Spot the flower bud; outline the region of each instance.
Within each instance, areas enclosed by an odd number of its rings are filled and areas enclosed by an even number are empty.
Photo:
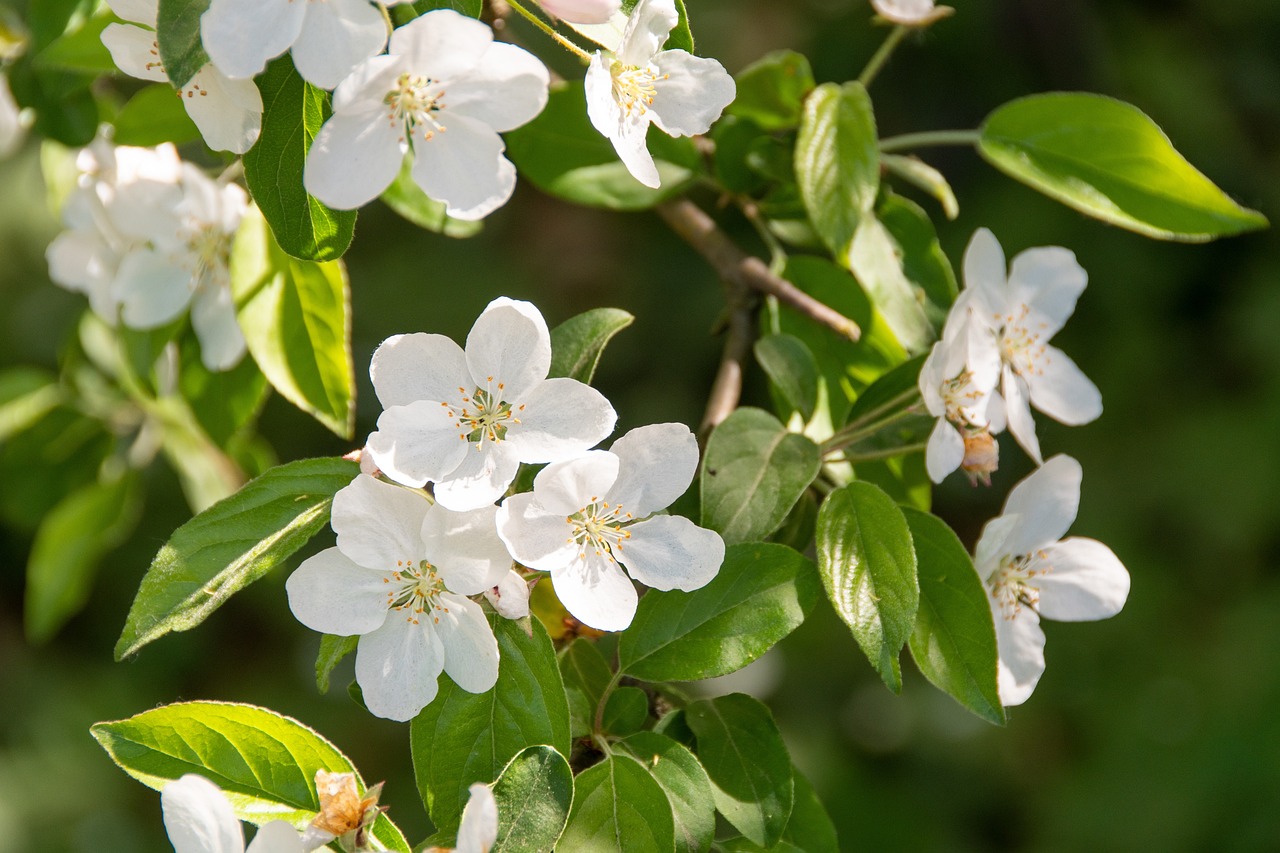
[[[540,4],[546,12],[555,17],[572,23],[585,24],[600,24],[607,23],[613,14],[621,10],[621,0],[539,0]]]
[[[906,26],[925,26],[954,12],[950,7],[935,7],[934,0],[871,0],[872,5],[879,16],[894,23]]]
[[[530,593],[528,585],[522,576],[514,571],[509,571],[497,586],[485,591],[485,597],[500,615],[508,619],[519,619],[530,615],[529,599]]]
[[[991,474],[998,469],[999,455],[999,446],[988,430],[984,430],[964,437],[965,454],[961,467],[969,477],[971,484],[976,485],[979,481],[987,486],[991,485]]]

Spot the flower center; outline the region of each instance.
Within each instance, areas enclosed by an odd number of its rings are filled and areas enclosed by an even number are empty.
[[[505,383],[499,383],[494,387],[494,379],[491,375],[487,380],[489,388],[475,388],[468,397],[465,387],[458,387],[461,402],[455,406],[447,402],[441,404],[455,420],[455,426],[460,429],[460,438],[475,444],[479,451],[485,441],[499,442],[504,440],[510,427],[521,423],[518,414],[524,410],[524,404],[515,404],[501,399]]]
[[[1003,556],[999,565],[986,580],[994,596],[1004,612],[1006,620],[1015,618],[1023,605],[1034,610],[1038,604],[1039,590],[1032,582],[1035,577],[1042,576],[1051,571],[1051,566],[1043,562],[1046,555],[1044,551],[1038,551],[1033,554]]]
[[[385,95],[384,101],[389,108],[388,119],[394,127],[404,127],[405,138],[412,138],[417,132],[422,141],[429,141],[437,132],[442,133],[448,129],[439,121],[437,114],[445,108],[443,101],[445,91],[431,78],[406,72],[400,75],[394,88]]]
[[[185,258],[186,264],[191,270],[195,286],[199,286],[209,280],[219,283],[229,280],[229,260],[233,236],[214,225],[196,222],[188,224],[185,235],[185,241],[188,253]]]
[[[623,528],[633,519],[632,513],[626,512],[621,504],[610,505],[593,496],[590,504],[565,519],[571,527],[571,534],[567,541],[575,544],[580,548],[579,559],[585,558],[588,550],[594,550],[597,556],[607,556],[611,562],[617,562],[613,552],[623,550],[623,541],[631,538],[631,533]]]
[[[944,382],[939,390],[945,407],[945,415],[947,419],[958,426],[976,427],[980,426],[977,418],[970,408],[981,400],[983,393],[972,384],[973,375],[972,371],[966,370],[955,377]]]
[[[388,610],[402,613],[408,622],[419,625],[421,615],[433,610],[448,613],[448,608],[440,603],[439,596],[444,590],[443,579],[434,571],[434,567],[426,560],[412,561],[397,561],[397,569],[384,576],[383,581],[388,587],[386,603]],[[433,621],[438,623],[439,615],[433,615]]]
[[[1039,363],[1046,359],[1047,345],[1041,342],[1041,332],[1032,330],[1029,326],[1030,310],[1024,303],[1016,314],[1010,314],[1003,317],[1003,325],[999,337],[999,345],[1002,361],[1010,365],[1015,372],[1023,376],[1043,374],[1043,370]],[[1041,323],[1040,327],[1042,331],[1046,324]]]
[[[653,103],[656,93],[655,81],[667,79],[669,75],[658,76],[656,67],[651,65],[643,67],[625,65],[614,59],[610,68],[612,83],[612,96],[629,118],[634,113],[643,115]]]

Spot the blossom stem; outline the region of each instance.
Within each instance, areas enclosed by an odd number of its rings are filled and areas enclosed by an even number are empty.
[[[897,47],[911,28],[901,25],[896,25],[885,40],[873,55],[857,79],[863,87],[868,87],[878,74]]]
[[[832,436],[830,440],[834,440],[851,431],[862,432],[868,424],[875,424],[887,414],[895,413],[901,410],[910,412],[910,404],[914,403],[920,396],[918,388],[912,387],[896,395],[870,411],[849,422]],[[875,428],[879,428],[878,423]]]
[[[527,9],[516,0],[506,0],[507,5],[543,32],[579,58],[585,64],[589,64],[592,58],[590,54],[555,30],[552,26]]]
[[[925,451],[928,444],[922,442],[914,444],[856,454],[845,454],[844,461],[854,465],[865,462],[878,461]]]
[[[948,130],[946,131],[931,131],[899,135],[882,139],[879,143],[879,148],[882,153],[888,153],[925,147],[944,146],[975,146],[980,138],[980,132],[976,130]]]

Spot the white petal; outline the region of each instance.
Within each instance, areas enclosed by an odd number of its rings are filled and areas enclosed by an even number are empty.
[[[389,54],[403,57],[415,72],[439,80],[450,82],[475,68],[493,42],[492,30],[481,22],[447,8],[427,12],[393,32],[388,49]]]
[[[309,193],[331,207],[344,210],[358,208],[375,198],[392,183],[399,171],[407,148],[398,129],[386,120],[382,110],[375,107],[367,112],[335,114],[329,118],[318,133],[308,154],[304,170],[304,185]]]
[[[1101,394],[1096,386],[1064,352],[1052,346],[1046,346],[1043,354],[1037,361],[1038,372],[1027,380],[1031,405],[1063,424],[1075,426],[1091,422],[1102,413]]]
[[[102,31],[101,40],[110,53],[117,67],[126,74],[136,78],[162,82],[168,79],[160,59],[155,31],[137,26],[112,23]]]
[[[292,58],[301,77],[315,85],[328,89],[334,88],[362,61],[379,53],[387,41],[387,26],[380,13],[367,0],[325,0],[325,2],[306,2],[307,12],[301,29],[292,47]]]
[[[379,54],[358,64],[351,72],[335,89],[332,96],[333,111],[338,114],[367,114],[379,107],[385,108],[385,99],[388,93],[398,88],[398,78],[411,70],[403,58]]]
[[[207,368],[215,372],[229,370],[241,361],[246,351],[246,342],[236,316],[234,303],[229,286],[205,286],[198,291],[192,303],[191,312],[191,321],[201,347],[201,360]]]
[[[1006,365],[1003,370],[1002,390],[1008,429],[1017,442],[1037,464],[1043,461],[1037,437],[1035,424],[1031,414],[1025,380],[1016,374]]]
[[[621,631],[631,624],[639,600],[631,581],[616,564],[606,557],[599,556],[589,551],[582,559],[575,560],[565,568],[552,571],[550,576],[557,596],[571,615],[584,624],[601,631]]]
[[[510,198],[515,186],[515,167],[502,155],[506,147],[498,133],[481,121],[449,111],[441,114],[447,130],[436,133],[429,141],[416,136],[412,172],[415,183],[431,198],[446,203],[447,215],[466,220],[481,219],[504,204]]]
[[[1022,523],[1020,515],[1006,513],[990,521],[984,526],[975,550],[974,562],[976,570],[985,587],[992,573],[998,569],[1003,558],[1016,553],[1006,547],[1006,542],[1015,535]]]
[[[1007,425],[1006,407],[1003,396],[998,392],[993,391],[988,397],[985,413],[989,432],[995,435],[1004,431]]]
[[[690,136],[707,132],[736,95],[736,87],[733,79],[717,60],[694,56],[682,50],[661,52],[656,60],[662,73],[654,83],[655,95],[650,109],[653,123],[671,136]]]
[[[518,473],[519,461],[514,448],[507,441],[496,442],[486,441],[482,443],[466,443],[466,450],[460,462],[451,472],[435,481],[434,494],[438,503],[446,508],[460,512],[479,508],[491,504],[500,499]]]
[[[405,614],[393,612],[381,628],[360,638],[357,648],[355,671],[366,706],[377,716],[403,722],[411,719],[434,698],[438,690],[437,680],[444,665],[444,650],[431,622],[422,614],[422,624],[411,623]]]
[[[877,14],[893,22],[906,25],[918,24],[931,18],[935,14],[934,0],[870,0]]]
[[[454,853],[487,853],[496,842],[498,827],[498,807],[491,789],[483,784],[476,783],[470,786],[470,795],[462,814]]]
[[[997,668],[998,682],[998,692],[1002,703],[1007,706],[1022,704],[1029,698],[1044,670],[1044,635],[1035,612],[1023,606],[1013,618],[1004,615],[998,609],[993,613],[995,625],[999,659]]]
[[[1011,490],[1003,511],[1005,515],[1018,515],[1023,519],[1018,531],[1006,541],[1006,554],[1017,555],[1028,554],[1056,542],[1064,536],[1077,515],[1083,470],[1077,460],[1065,455],[1058,455],[1050,459],[1020,482]]]
[[[1004,252],[992,232],[985,228],[978,228],[966,249],[963,261],[963,272],[965,288],[974,292],[973,308],[982,322],[989,325],[995,321],[996,316],[1005,314],[1006,296],[1006,269]]]
[[[629,113],[622,110],[613,95],[609,60],[598,52],[590,63],[584,83],[588,114],[594,127],[612,143],[619,157],[632,175],[645,186],[656,188],[660,186],[660,177],[655,163],[647,148],[647,135],[650,119],[648,112],[636,108]]]
[[[328,548],[304,561],[287,579],[286,586],[290,609],[300,622],[315,631],[340,636],[351,636],[370,633],[380,627],[387,619],[387,586],[384,582],[385,574],[357,565],[335,548]]]
[[[465,351],[469,371],[477,387],[497,392],[496,385],[501,382],[504,386],[499,396],[506,401],[520,402],[547,377],[551,361],[551,348],[549,331],[541,314],[532,303],[501,297],[490,302],[468,333]]]
[[[535,502],[533,493],[521,493],[506,499],[500,507],[495,521],[499,535],[514,558],[525,566],[544,571],[564,568],[577,558],[579,550],[572,540],[572,529],[563,513],[547,511]]]
[[[22,111],[14,98],[7,77],[0,73],[0,158],[7,157],[17,150],[25,137],[26,125]]]
[[[1008,282],[1010,294],[1009,299],[1012,304],[1025,305],[1034,313],[1037,330],[1043,339],[1047,339],[1057,332],[1074,311],[1077,300],[1087,285],[1087,274],[1077,261],[1073,252],[1062,247],[1048,246],[1025,250],[1014,258],[1011,264]]]
[[[425,556],[422,534],[424,520],[431,508],[430,502],[422,495],[401,487],[383,482],[367,475],[360,474],[334,495],[331,514],[331,525],[337,536],[337,545],[344,555],[358,565],[381,572],[390,572],[403,563],[416,562]]]
[[[447,107],[449,112],[473,118],[500,132],[514,129],[528,122],[542,111],[548,100],[549,76],[545,65],[529,52],[510,44],[495,42],[489,47],[478,66],[469,73],[447,84]]]
[[[50,279],[64,288],[87,294],[92,310],[111,324],[116,323],[117,304],[112,291],[112,283],[120,260],[97,232],[67,231],[56,236],[46,251]]]
[[[629,18],[620,8],[604,24],[581,24],[570,21],[566,21],[571,28],[606,50],[616,52],[621,43],[623,33],[627,26]]]
[[[211,60],[226,75],[233,78],[250,78],[264,70],[267,61],[283,53],[294,43],[302,29],[309,3],[292,0],[211,0],[208,10],[201,17],[201,41]]]
[[[617,479],[607,496],[611,503],[621,504],[638,519],[670,505],[689,488],[698,467],[699,453],[696,439],[687,426],[678,422],[643,426],[630,431],[613,443],[609,451],[620,459]]]
[[[260,134],[263,108],[260,92],[252,80],[228,78],[210,62],[202,67],[183,89],[183,104],[188,114],[199,129],[206,144],[213,150],[244,154],[255,144]]]
[[[304,853],[305,848],[299,833],[293,826],[282,820],[275,820],[260,827],[248,847],[247,853]]]
[[[926,453],[926,466],[930,479],[935,483],[940,483],[951,473],[961,466],[965,453],[964,439],[956,428],[944,418],[939,418],[936,423],[928,441]]]
[[[166,829],[176,853],[243,853],[244,846],[242,829],[226,796],[213,782],[194,774],[186,774],[178,780],[166,784],[161,792],[163,816]]]
[[[129,253],[121,262],[113,288],[122,306],[122,316],[126,325],[139,329],[150,329],[166,324],[180,315],[191,299],[193,282],[190,271],[167,256],[150,250],[140,249]]]
[[[462,595],[474,595],[493,588],[510,572],[512,559],[496,530],[497,507],[490,505],[466,512],[454,512],[436,504],[428,510],[421,526],[425,557],[443,578],[449,590]]]
[[[384,408],[407,405],[417,401],[436,401],[456,400],[462,393],[469,396],[472,389],[464,351],[451,338],[435,334],[416,333],[390,337],[377,348],[371,360],[370,375],[378,398]]]
[[[1092,539],[1072,537],[1046,547],[1039,563],[1052,568],[1044,575],[1032,581],[1041,592],[1038,608],[1041,617],[1062,621],[1089,621],[1111,617],[1122,609],[1130,588],[1130,576],[1114,553],[1105,545]]]
[[[617,58],[625,65],[644,66],[658,53],[680,19],[673,0],[640,0],[631,13],[617,52]]]
[[[436,619],[435,628],[444,650],[444,670],[459,687],[472,693],[484,693],[491,689],[497,681],[499,663],[499,651],[496,639],[482,609],[475,603],[466,598],[448,593],[441,593],[440,601],[444,608],[428,615]]]
[[[611,433],[616,422],[616,412],[599,391],[571,378],[553,378],[540,383],[524,400],[526,408],[520,415],[521,424],[511,426],[509,439],[518,450],[521,461],[535,463],[560,461],[584,451],[600,442]]]
[[[519,619],[530,615],[529,601],[530,597],[530,588],[524,577],[514,570],[509,570],[501,580],[491,589],[485,591],[484,596],[500,615],[508,619]]]
[[[464,439],[446,409],[438,403],[420,401],[408,405],[390,407],[377,419],[378,430],[368,437],[366,446],[378,468],[398,483],[419,488],[429,481],[437,481],[456,469],[475,445]]]
[[[538,473],[534,481],[534,494],[541,509],[559,515],[570,515],[608,496],[618,477],[621,461],[617,455],[606,451],[589,451],[567,460],[551,464]]]
[[[107,0],[107,5],[113,13],[122,19],[134,23],[141,24],[154,30],[156,26],[159,0]]]
[[[719,534],[696,525],[688,519],[680,516],[659,515],[625,528],[632,536],[614,553],[633,578],[655,589],[664,590],[676,589],[691,591],[703,587],[716,576],[724,559],[725,545]]]
[[[621,0],[539,0],[539,4],[551,15],[567,22],[583,24],[606,24],[621,7]]]

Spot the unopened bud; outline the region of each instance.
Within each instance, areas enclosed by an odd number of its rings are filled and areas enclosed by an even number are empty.
[[[621,9],[621,0],[539,0],[540,5],[551,15],[568,22],[582,24],[600,24],[607,23],[613,15]]]
[[[964,437],[965,454],[961,467],[970,479],[971,484],[975,485],[980,482],[987,486],[991,485],[991,474],[998,469],[999,455],[999,445],[987,429],[980,432],[968,435]]]
[[[484,593],[486,598],[500,615],[508,619],[518,619],[526,617],[530,614],[529,602],[530,592],[528,585],[522,576],[514,571],[509,571],[499,584]]]
[[[872,5],[879,16],[894,23],[906,26],[924,26],[953,13],[954,10],[949,7],[936,7],[933,0],[871,0]]]

